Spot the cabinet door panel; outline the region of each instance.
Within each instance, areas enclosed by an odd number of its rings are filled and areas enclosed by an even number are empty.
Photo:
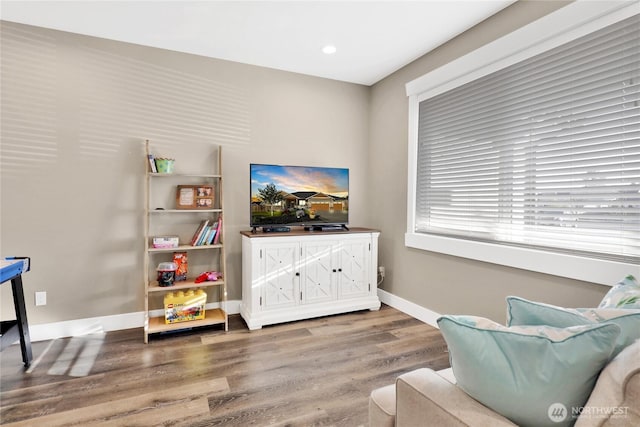
[[[296,266],[298,245],[272,245],[263,248],[264,265],[263,276],[264,280],[263,295],[263,309],[276,308],[296,304],[297,290],[297,285]]]
[[[369,250],[370,245],[368,240],[360,240],[356,241],[349,241],[343,242],[338,245],[337,256],[337,260],[339,279],[339,297],[344,298],[361,296],[369,294],[369,261],[370,257]]]
[[[336,299],[335,287],[332,278],[332,247],[335,242],[327,243],[311,243],[303,245],[303,256],[304,264],[302,269],[303,275],[301,284],[303,293],[303,301],[306,303],[328,301]]]

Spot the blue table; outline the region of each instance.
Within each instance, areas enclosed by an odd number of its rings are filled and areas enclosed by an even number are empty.
[[[12,286],[13,297],[16,316],[16,320],[0,322],[0,352],[19,338],[20,342],[23,362],[25,367],[29,367],[33,357],[26,312],[22,279],[22,274],[30,270],[30,258],[26,257],[11,257],[0,261],[0,285],[10,281]]]

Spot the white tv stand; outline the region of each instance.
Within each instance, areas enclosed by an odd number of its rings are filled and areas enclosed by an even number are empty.
[[[297,230],[281,234],[245,231],[241,232],[242,236],[242,292],[241,315],[251,330],[259,329],[263,326],[273,324],[359,310],[378,310],[380,306],[377,290],[378,231],[364,228],[352,228],[347,231],[309,231]]]

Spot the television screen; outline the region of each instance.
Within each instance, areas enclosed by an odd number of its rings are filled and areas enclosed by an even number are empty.
[[[297,225],[310,227],[326,225],[344,225],[348,224],[349,169],[345,168],[269,165],[264,164],[250,164],[251,199],[251,227],[262,227]]]

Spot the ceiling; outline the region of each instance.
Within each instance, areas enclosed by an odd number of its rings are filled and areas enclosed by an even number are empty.
[[[311,1],[300,0],[292,1],[153,1],[15,1],[1,0],[0,18],[4,20],[70,32],[272,68],[366,85],[371,85],[511,4],[516,0],[333,1],[329,0]],[[328,44],[336,46],[336,52],[330,55],[324,54],[321,49]]]

